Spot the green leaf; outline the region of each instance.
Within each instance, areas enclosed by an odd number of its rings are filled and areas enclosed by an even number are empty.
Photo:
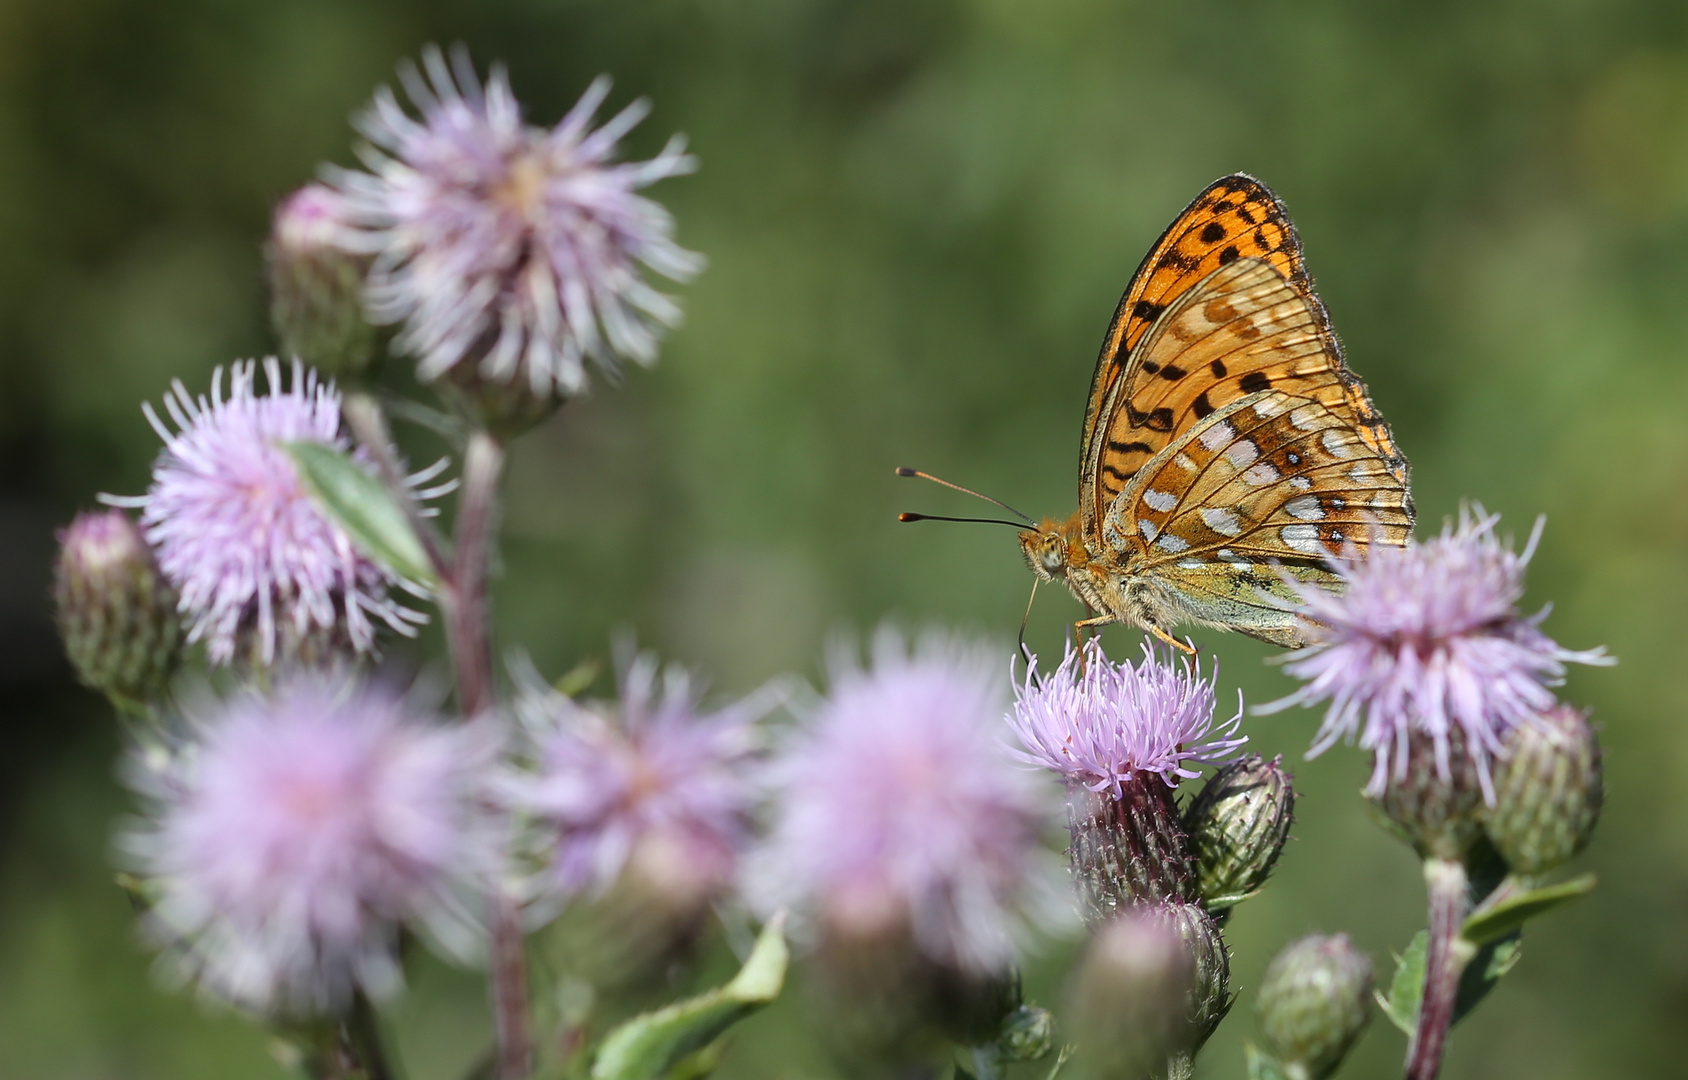
[[[1428,942],[1428,931],[1420,931],[1411,941],[1404,952],[1397,957],[1397,964],[1387,997],[1380,992],[1375,995],[1381,1009],[1393,1024],[1409,1035],[1413,1033],[1423,996]]]
[[[1453,1023],[1457,1023],[1472,1011],[1521,957],[1521,944],[1517,930],[1509,937],[1489,942],[1479,949],[1463,972],[1456,996]]]
[[[635,1017],[613,1030],[602,1043],[590,1074],[592,1080],[657,1080],[668,1077],[675,1065],[712,1043],[733,1024],[774,1000],[781,993],[789,955],[782,931],[783,919],[777,916],[765,926],[755,946],[739,973],[728,984],[696,997]]]
[[[379,479],[338,449],[318,443],[296,442],[285,445],[305,486],[320,507],[345,530],[359,550],[403,578],[432,587],[438,580],[427,554],[401,505]]]
[[[1527,890],[1510,896],[1492,908],[1481,907],[1466,920],[1461,931],[1463,937],[1474,945],[1484,945],[1508,936],[1521,928],[1526,921],[1591,891],[1596,885],[1596,876],[1589,874],[1560,884]]]
[[[1248,1080],[1286,1080],[1286,1075],[1277,1059],[1270,1054],[1256,1047],[1253,1043],[1245,1042],[1244,1048],[1247,1060],[1247,1072]]]

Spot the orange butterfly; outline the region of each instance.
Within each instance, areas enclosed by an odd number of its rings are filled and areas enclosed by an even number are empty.
[[[1332,589],[1342,585],[1325,560],[1345,553],[1363,555],[1372,544],[1404,545],[1414,522],[1407,465],[1359,379],[1350,371],[1302,261],[1300,243],[1282,204],[1263,183],[1240,173],[1213,182],[1174,220],[1140,265],[1114,316],[1098,360],[1084,422],[1079,509],[1070,518],[1019,534],[1026,560],[1041,580],[1060,580],[1095,614],[1077,625],[1134,624],[1183,649],[1167,628],[1185,622],[1233,630],[1288,648],[1306,643],[1308,626],[1288,608],[1296,594],[1284,575]]]

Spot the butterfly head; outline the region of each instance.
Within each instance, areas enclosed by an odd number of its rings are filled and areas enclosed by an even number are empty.
[[[1023,552],[1032,571],[1042,580],[1054,580],[1066,577],[1069,570],[1086,566],[1089,562],[1089,553],[1079,537],[1080,524],[1076,513],[1073,518],[1059,523],[1046,519],[1038,529],[1020,531],[1019,539]]]

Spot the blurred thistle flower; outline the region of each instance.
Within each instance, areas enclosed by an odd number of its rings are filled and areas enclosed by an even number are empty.
[[[360,376],[374,363],[375,327],[365,319],[362,299],[369,258],[346,250],[351,228],[344,195],[318,182],[293,191],[277,208],[265,252],[271,299],[271,319],[284,353],[344,378]]]
[[[1333,1074],[1368,1024],[1372,1010],[1373,978],[1370,958],[1355,948],[1346,934],[1330,936],[1311,934],[1288,945],[1271,961],[1262,979],[1255,1012],[1263,1040],[1289,1080],[1320,1080]]]
[[[375,322],[404,325],[394,345],[419,359],[419,377],[429,381],[455,368],[473,368],[486,382],[506,384],[521,376],[536,398],[573,397],[587,387],[586,357],[613,375],[617,357],[652,363],[661,331],[679,323],[678,305],[644,281],[640,265],[678,282],[698,272],[703,260],[673,242],[674,221],[662,206],[635,193],[649,184],[696,169],[679,136],[650,161],[615,164],[617,142],[649,112],[645,101],[634,102],[594,132],[592,118],[608,93],[609,81],[599,78],[557,126],[548,130],[525,124],[503,68],[494,67],[483,89],[464,50],[454,50],[449,64],[436,48],[423,51],[423,74],[407,64],[400,76],[422,118],[414,120],[384,87],[357,126],[373,145],[360,151],[369,172],[331,170],[328,179],[346,195],[355,226],[347,248],[375,256],[366,299]]]
[[[1040,842],[1048,817],[1032,777],[1016,767],[997,738],[1005,701],[1005,680],[990,657],[942,637],[927,638],[912,649],[901,635],[884,629],[873,639],[870,670],[845,661],[834,664],[833,691],[783,753],[773,772],[778,801],[772,832],[752,867],[751,892],[767,910],[786,905],[811,917],[826,939],[858,942],[909,939],[930,962],[962,972],[988,974],[1009,966],[1029,924],[1050,924],[1062,918],[1057,870]]]
[[[301,480],[285,447],[290,442],[315,442],[345,451],[350,443],[341,432],[340,397],[331,385],[320,384],[315,373],[294,362],[291,389],[285,389],[280,364],[272,358],[263,364],[269,393],[261,396],[255,388],[256,362],[246,360],[231,367],[228,396],[224,398],[221,367],[213,375],[210,397],[194,398],[178,380],[163,404],[179,431],[172,432],[147,403],[142,410],[165,444],[145,497],[104,499],[115,505],[136,507],[163,572],[180,594],[179,609],[188,620],[188,642],[204,641],[211,663],[318,662],[342,653],[372,652],[376,618],[407,637],[425,617],[390,600],[387,589],[395,583],[416,590],[358,551],[344,531],[320,511]],[[445,462],[410,479],[423,483],[444,467]]]
[[[1037,673],[1035,658],[1016,687],[1016,705],[1009,720],[1024,749],[1012,751],[1020,760],[1052,769],[1067,780],[1072,845],[1069,854],[1091,922],[1105,920],[1133,903],[1199,899],[1198,876],[1173,793],[1180,780],[1198,775],[1190,764],[1220,761],[1232,755],[1247,739],[1233,734],[1243,716],[1241,705],[1232,719],[1216,725],[1214,678],[1205,678],[1194,664],[1173,665],[1146,645],[1141,663],[1112,662],[1094,639],[1078,651],[1069,644],[1061,664],[1050,674]]]
[[[83,512],[59,535],[60,549],[55,571],[54,598],[58,626],[68,654],[82,682],[107,694],[115,703],[127,708],[139,707],[162,693],[179,661],[182,633],[175,611],[175,593],[160,572],[139,528],[120,510]]]
[[[395,950],[401,922],[425,931],[448,953],[467,960],[479,945],[473,903],[497,871],[500,831],[484,813],[484,786],[498,751],[498,734],[488,726],[432,724],[394,692],[315,674],[295,674],[267,698],[249,690],[217,707],[189,745],[172,754],[139,755],[130,771],[132,784],[155,801],[151,820],[123,838],[156,901],[146,917],[149,931],[166,949],[179,974],[196,979],[204,990],[256,1011],[293,1014],[337,1011],[357,989],[377,998],[394,990],[402,978]]]
[[[697,688],[681,668],[660,672],[655,657],[635,656],[624,666],[618,702],[580,703],[532,678],[517,702],[518,712],[531,745],[532,768],[513,777],[507,795],[512,807],[541,824],[550,889],[565,897],[584,892],[604,895],[628,869],[636,871],[662,892],[705,901],[733,881],[740,854],[750,838],[755,790],[747,771],[762,743],[756,724],[779,703],[780,693],[772,687],[710,713],[700,709]]]
[[[1289,655],[1286,670],[1307,682],[1298,692],[1260,708],[1262,713],[1329,700],[1330,704],[1310,757],[1345,738],[1375,752],[1375,765],[1366,793],[1375,796],[1391,781],[1406,778],[1409,735],[1419,730],[1432,740],[1437,770],[1444,779],[1450,777],[1450,733],[1457,727],[1474,762],[1484,795],[1493,800],[1489,760],[1501,752],[1508,731],[1555,704],[1549,688],[1562,682],[1566,663],[1612,664],[1602,649],[1575,651],[1562,648],[1538,628],[1548,609],[1527,618],[1516,610],[1524,590],[1523,574],[1540,538],[1540,520],[1521,555],[1494,534],[1499,519],[1478,507],[1462,509],[1457,526],[1446,525],[1439,537],[1400,548],[1374,547],[1366,559],[1336,565],[1347,587],[1339,594],[1312,587],[1301,588],[1302,612],[1322,626],[1318,642]]]

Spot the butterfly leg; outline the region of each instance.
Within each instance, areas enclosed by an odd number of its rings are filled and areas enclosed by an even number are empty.
[[[1167,643],[1177,650],[1191,657],[1195,657],[1199,652],[1193,644],[1178,640],[1156,624],[1147,624],[1144,628],[1154,636]]]

